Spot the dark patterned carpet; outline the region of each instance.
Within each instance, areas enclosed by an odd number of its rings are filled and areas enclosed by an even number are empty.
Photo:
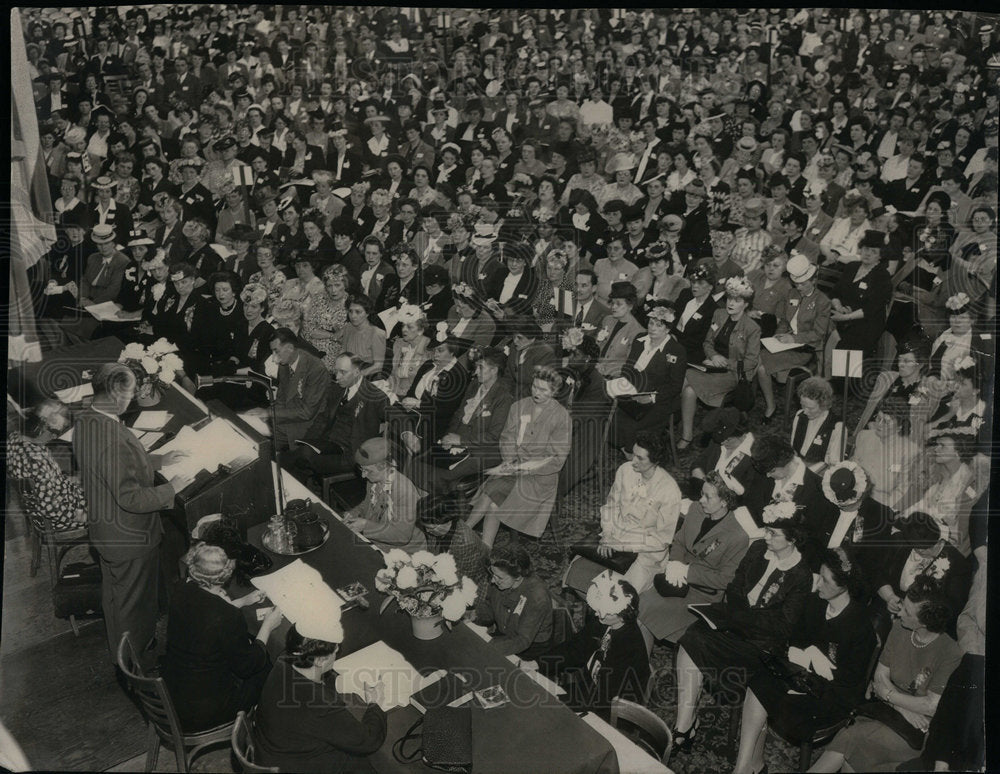
[[[497,539],[497,546],[516,539],[530,552],[534,570],[549,583],[553,591],[561,594],[573,611],[577,624],[582,623],[585,604],[569,590],[562,595],[561,581],[568,562],[567,548],[584,536],[599,530],[599,510],[612,483],[615,470],[624,460],[622,456],[613,457],[610,448],[608,455],[596,465],[591,475],[559,501],[554,512],[555,529],[550,528],[537,540],[517,535],[502,527]],[[699,710],[700,728],[698,738],[691,752],[671,756],[670,767],[678,774],[715,774],[732,770],[738,741],[738,723],[735,738],[731,739],[731,714],[741,712],[741,703],[732,708],[711,698],[705,693]],[[655,680],[649,706],[672,727],[676,713],[674,662],[673,646],[656,644],[651,659]],[[793,772],[798,770],[798,749],[770,734],[764,752],[769,772]],[[755,435],[776,434],[788,437],[792,416],[783,416],[784,387],[776,389],[778,412],[771,424],[763,426],[760,421],[763,416],[762,400],[758,392],[758,404],[750,414],[750,426]],[[695,444],[679,453],[677,465],[668,460],[665,468],[679,482],[684,481],[700,449]],[[865,404],[860,394],[851,394],[848,399],[848,430],[852,429]],[[705,414],[702,407],[696,420],[696,439],[698,421]],[[839,396],[834,405],[838,409],[842,404]]]

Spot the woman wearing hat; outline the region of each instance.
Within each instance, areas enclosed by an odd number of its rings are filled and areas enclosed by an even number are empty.
[[[570,178],[562,193],[561,198],[563,205],[568,204],[573,191],[578,189],[589,192],[596,200],[601,196],[606,186],[605,178],[597,173],[597,156],[591,149],[586,149],[577,155],[576,161],[579,171]]]
[[[754,295],[752,287],[745,278],[730,278],[726,284],[725,307],[715,311],[703,344],[703,358],[690,362],[682,395],[681,413],[682,423],[682,439],[678,447],[687,448],[692,438],[695,412],[699,400],[711,406],[721,406],[727,395],[738,385],[740,372],[749,379],[758,367],[760,346],[760,326],[747,314],[752,307]]]
[[[769,243],[761,253],[761,267],[748,272],[747,277],[755,291],[755,308],[751,314],[761,326],[763,338],[774,335],[777,323],[777,308],[784,305],[792,289],[791,284],[785,273],[788,257],[786,253],[775,245]]]
[[[121,289],[118,295],[117,301],[122,307],[124,311],[134,312],[139,310],[143,307],[150,283],[149,267],[146,261],[150,249],[153,245],[153,241],[141,231],[133,231],[127,244],[127,252],[131,259],[131,263],[126,267]]]
[[[512,404],[500,441],[503,463],[487,472],[489,477],[473,498],[473,510],[466,522],[473,527],[485,518],[482,538],[488,547],[492,548],[501,523],[533,537],[540,537],[544,531],[555,503],[559,474],[570,451],[571,441],[571,420],[568,412],[554,398],[563,384],[563,377],[552,367],[540,366],[535,369],[530,395]]]
[[[254,717],[252,728],[256,764],[286,771],[316,772],[340,770],[360,771],[371,768],[367,758],[382,746],[386,738],[386,717],[378,703],[383,698],[384,688],[381,683],[364,688],[365,711],[359,720],[347,708],[346,697],[338,691],[334,680],[337,654],[344,636],[338,607],[321,627],[305,636],[294,626],[287,632],[284,652],[265,683]],[[309,696],[308,701],[288,701],[290,695]]]
[[[197,270],[191,265],[183,262],[170,266],[169,280],[170,287],[155,304],[150,314],[150,319],[154,338],[164,338],[178,346],[183,356],[189,344],[191,327],[194,317],[196,305],[200,297],[193,293],[198,276]]]
[[[235,185],[232,180],[228,180],[220,189],[221,205],[218,211],[214,242],[221,242],[225,239],[225,235],[238,225],[245,224],[256,231],[256,218],[246,197],[244,187]]]
[[[258,373],[264,373],[264,363],[271,354],[270,343],[275,327],[267,320],[270,309],[270,301],[267,289],[262,283],[249,282],[240,293],[247,332],[246,349],[239,354],[241,367],[250,369]]]
[[[761,351],[761,361],[757,371],[757,376],[765,401],[765,419],[772,417],[775,411],[774,389],[771,381],[772,375],[782,382],[792,368],[804,366],[814,358],[816,353],[823,351],[831,325],[831,302],[816,286],[817,267],[800,253],[794,251],[785,267],[793,287],[789,294],[776,305],[774,312],[777,321],[774,336],[781,345],[796,344],[795,348],[772,352],[765,346]]]
[[[544,330],[548,331],[557,320],[564,320],[572,312],[575,286],[575,275],[571,275],[568,270],[569,260],[565,250],[553,249],[539,259],[543,271],[538,283],[538,288],[533,300],[532,313],[535,319]]]
[[[729,257],[746,273],[752,272],[761,266],[764,251],[772,242],[771,236],[764,228],[767,218],[766,208],[762,199],[755,196],[743,202],[743,225],[736,230],[733,246]]]
[[[619,697],[642,704],[650,674],[649,659],[637,621],[639,596],[631,584],[612,575],[611,571],[605,571],[591,582],[585,599],[592,615],[586,615],[583,629],[564,643],[537,657],[537,667],[541,673],[554,680],[568,692],[567,703],[576,711],[590,710],[605,718],[609,717],[612,700]],[[535,664],[522,661],[522,667],[530,669]]]
[[[805,603],[801,625],[790,635],[788,654],[777,654],[756,670],[750,681],[743,706],[739,749],[734,769],[735,774],[751,774],[765,769],[763,754],[769,722],[778,730],[784,740],[795,741],[811,739],[818,729],[843,721],[854,707],[863,701],[869,660],[878,644],[864,602],[866,580],[857,562],[843,549],[823,551],[816,588]]]
[[[862,350],[866,360],[874,357],[877,344],[885,329],[887,311],[892,297],[892,286],[888,273],[881,261],[883,238],[881,232],[867,231],[859,242],[860,261],[842,268],[840,277],[830,294],[832,310],[831,318],[835,324],[839,340],[836,344],[836,348],[848,350]]]
[[[346,269],[340,265],[332,265],[324,269],[322,277],[323,289],[308,294],[303,304],[302,323],[299,333],[300,337],[324,354],[322,358],[324,364],[332,373],[336,359],[342,353],[341,337],[347,321],[347,300],[349,296],[350,278]]]
[[[607,174],[612,178],[612,182],[603,183],[595,194],[597,203],[602,210],[607,203],[614,200],[618,200],[624,202],[626,206],[630,206],[643,198],[643,191],[632,182],[633,171],[636,165],[633,156],[627,153],[618,153],[611,158],[606,167]]]
[[[236,563],[220,546],[198,541],[183,558],[188,577],[178,583],[171,594],[166,647],[162,670],[163,678],[177,706],[177,713],[183,732],[189,734],[213,728],[232,721],[239,711],[248,711],[256,705],[272,665],[267,649],[268,638],[283,620],[282,611],[275,605],[264,619],[255,637],[251,638],[241,607],[264,600],[264,592],[254,592],[240,599],[232,599],[227,591]]]
[[[386,161],[390,155],[397,154],[398,150],[395,142],[386,132],[391,120],[385,115],[380,113],[365,118],[364,124],[369,133],[363,147],[365,159],[371,168],[384,169]]]

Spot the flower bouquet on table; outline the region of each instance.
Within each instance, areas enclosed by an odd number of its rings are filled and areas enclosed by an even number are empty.
[[[394,599],[400,609],[411,616],[415,636],[421,639],[432,639],[440,634],[442,621],[453,623],[461,620],[467,610],[476,600],[477,586],[470,578],[459,576],[454,558],[449,552],[435,555],[427,551],[418,551],[411,555],[400,549],[392,549],[385,554],[386,567],[376,573],[374,584],[378,591],[388,595],[380,610],[384,612]]]
[[[137,380],[137,402],[142,406],[156,405],[160,399],[162,391],[175,381],[178,372],[182,372],[184,367],[183,361],[177,353],[177,347],[163,337],[145,347],[135,342],[127,344],[119,357],[118,362],[125,364],[133,371]]]

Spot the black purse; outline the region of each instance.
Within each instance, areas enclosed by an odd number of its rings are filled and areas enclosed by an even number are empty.
[[[737,364],[737,369],[738,383],[726,396],[723,401],[723,406],[731,406],[736,408],[742,412],[749,412],[754,407],[755,399],[755,393],[754,386],[747,378],[744,369],[742,359]]]
[[[411,763],[419,757],[424,764],[434,769],[459,774],[472,774],[472,745],[471,710],[470,706],[452,707],[429,708],[426,713],[410,727],[407,732],[393,744],[392,752],[396,762]],[[406,744],[419,739],[421,746],[410,752],[405,750]]]

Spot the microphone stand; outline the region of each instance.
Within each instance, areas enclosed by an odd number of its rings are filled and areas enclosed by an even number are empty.
[[[275,441],[276,419],[274,404],[276,399],[276,390],[272,379],[255,373],[249,373],[244,375],[221,376],[217,377],[207,376],[196,376],[196,383],[197,389],[218,384],[231,384],[243,386],[248,389],[255,384],[263,386],[267,393],[272,432],[270,444],[271,460],[277,473],[276,491],[278,506],[276,516],[284,521],[285,502],[282,479],[282,471],[278,457]]]

